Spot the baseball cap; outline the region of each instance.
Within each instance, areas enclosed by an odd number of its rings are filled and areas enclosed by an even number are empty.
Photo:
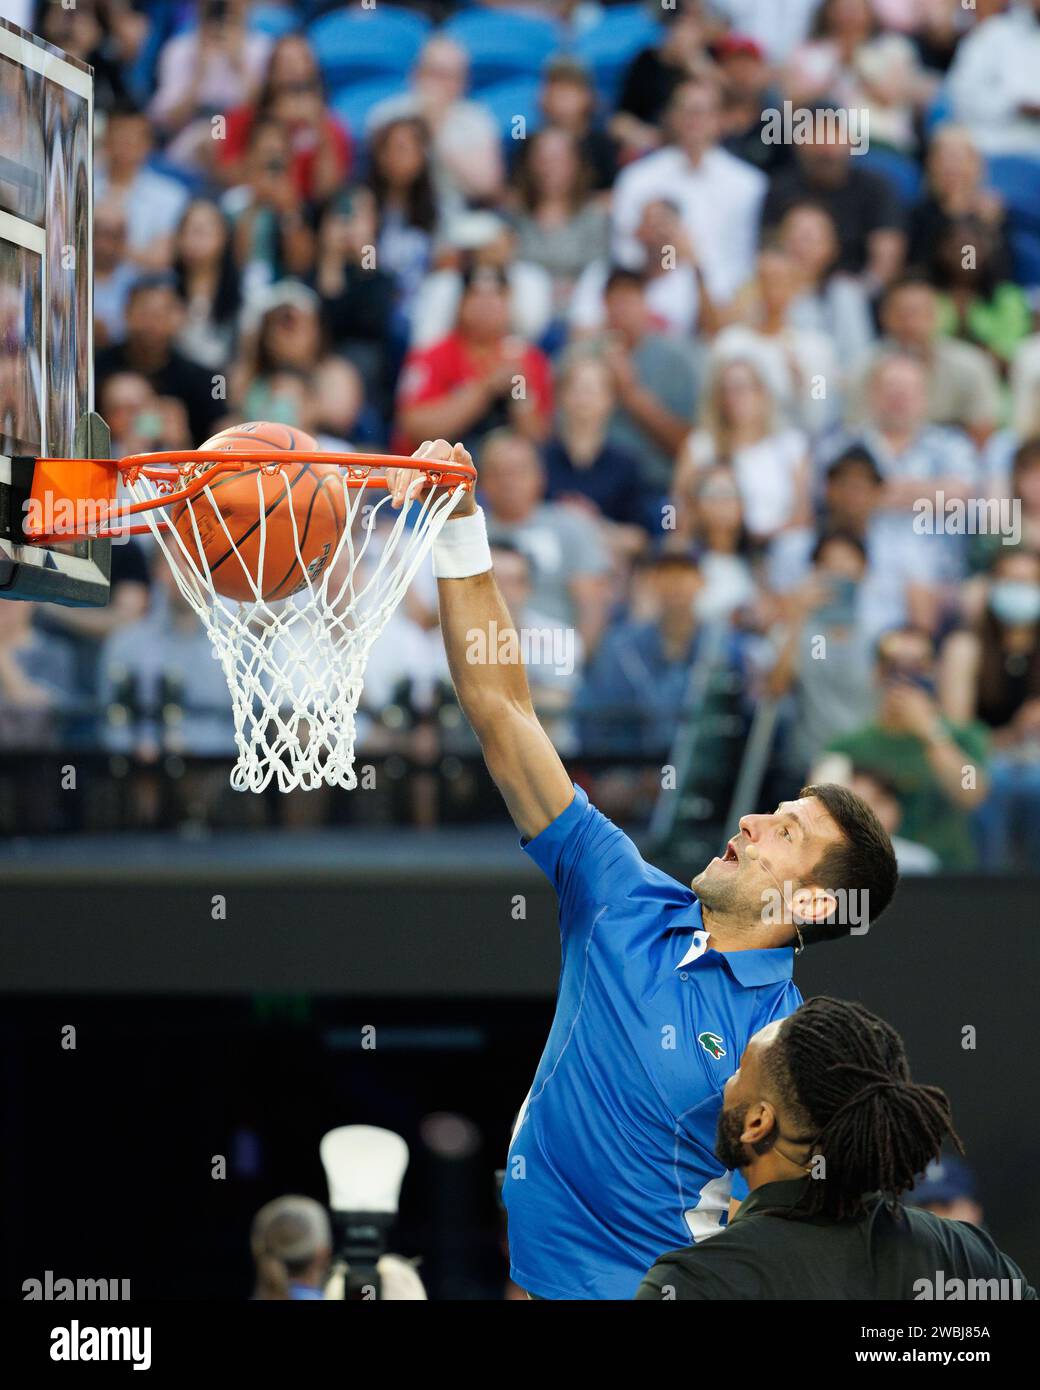
[[[907,1198],[911,1205],[917,1206],[949,1203],[959,1198],[975,1198],[977,1189],[975,1175],[969,1166],[957,1157],[944,1155],[928,1164],[923,1173],[919,1175],[912,1190],[908,1193]]]
[[[764,50],[756,40],[748,35],[736,33],[728,33],[718,40],[714,47],[716,59],[720,61],[730,57],[745,56],[760,60],[764,58]]]

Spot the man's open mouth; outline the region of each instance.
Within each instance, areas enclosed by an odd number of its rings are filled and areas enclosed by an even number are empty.
[[[739,857],[733,839],[727,843],[726,850],[721,862],[734,864],[739,863]]]

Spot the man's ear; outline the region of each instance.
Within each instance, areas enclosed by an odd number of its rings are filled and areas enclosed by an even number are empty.
[[[837,909],[838,903],[836,895],[833,891],[814,885],[807,885],[795,890],[791,900],[791,910],[795,923],[815,924],[825,922]]]
[[[751,1146],[758,1152],[763,1152],[770,1147],[778,1129],[778,1121],[775,1110],[771,1103],[763,1100],[748,1106],[745,1116],[740,1141]]]

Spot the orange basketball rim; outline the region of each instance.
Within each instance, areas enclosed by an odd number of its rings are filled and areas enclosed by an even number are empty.
[[[257,467],[258,452],[202,449],[145,453],[109,460],[37,457],[25,530],[26,541],[43,544],[88,539],[111,539],[152,533],[153,527],[147,522],[124,526],[120,520],[195,499],[223,474]],[[472,486],[477,474],[474,466],[404,456],[347,452],[327,452],[316,449],[295,451],[267,462],[268,471],[275,472],[286,462],[337,466],[347,489],[387,488],[386,469],[411,469],[431,486]],[[117,484],[120,478],[131,487],[143,478],[153,482],[160,495],[117,507]],[[61,519],[57,526],[41,524],[41,520]]]
[[[473,487],[476,469],[449,461],[321,451],[301,432],[259,421],[223,432],[199,450],[144,454],[111,461],[38,458],[25,527],[28,540],[48,543],[150,534],[165,555],[180,593],[204,625],[229,688],[238,757],[230,779],[235,789],[261,792],[273,781],[282,792],[330,786],[353,789],[356,717],[369,651],[392,617],[463,491]],[[416,477],[399,512],[391,508],[386,469],[410,469]],[[119,482],[130,500],[118,496]]]

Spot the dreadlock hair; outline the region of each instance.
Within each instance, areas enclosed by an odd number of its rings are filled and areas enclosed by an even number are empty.
[[[913,1084],[902,1039],[890,1025],[858,1003],[821,996],[810,999],[785,1020],[764,1063],[766,1082],[774,1089],[800,1140],[825,1161],[825,1176],[808,1181],[806,1195],[795,1214],[843,1219],[861,1214],[867,1194],[879,1193],[895,1208],[898,1194],[912,1187],[915,1178],[938,1153],[948,1135],[960,1151],[964,1150],[953,1127],[949,1099],[939,1087]]]

